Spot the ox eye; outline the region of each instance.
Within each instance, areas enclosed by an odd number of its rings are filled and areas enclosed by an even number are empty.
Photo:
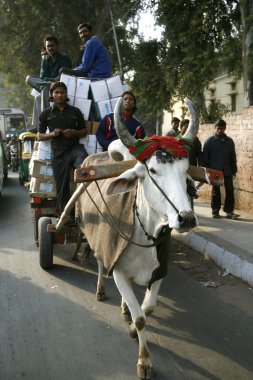
[[[150,168],[149,171],[151,174],[157,174],[156,170],[152,168]]]

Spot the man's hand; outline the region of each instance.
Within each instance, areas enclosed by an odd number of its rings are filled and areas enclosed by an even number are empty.
[[[65,129],[67,130],[63,130],[63,133],[66,138],[72,138],[76,136],[76,131],[73,129]]]
[[[61,135],[63,131],[62,130],[57,128],[57,130],[56,128],[53,132],[54,137],[60,136]]]

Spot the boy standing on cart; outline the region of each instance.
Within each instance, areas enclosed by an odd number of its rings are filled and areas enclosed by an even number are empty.
[[[70,180],[69,173],[71,167],[76,168],[80,167],[84,159],[88,155],[83,145],[79,143],[79,138],[87,136],[87,131],[82,113],[78,108],[68,105],[67,88],[63,82],[56,82],[51,85],[50,91],[50,95],[53,105],[42,112],[40,116],[40,124],[38,130],[38,137],[39,141],[51,140],[52,156],[51,160],[54,177],[56,182],[57,200],[61,214],[71,196],[70,187]],[[69,223],[75,222],[70,217]]]

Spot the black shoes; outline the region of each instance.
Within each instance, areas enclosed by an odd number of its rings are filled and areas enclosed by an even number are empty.
[[[240,217],[240,215],[232,212],[231,213],[227,213],[226,218],[231,219],[238,219],[236,218]],[[217,219],[221,218],[221,215],[220,217],[219,212],[213,212],[212,217]]]
[[[227,216],[225,216],[229,219],[235,219],[239,217],[241,215],[232,212],[231,213],[227,213]]]

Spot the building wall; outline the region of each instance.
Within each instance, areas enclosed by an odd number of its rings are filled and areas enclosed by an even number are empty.
[[[243,81],[232,76],[225,74],[214,79],[209,85],[207,89],[205,95],[207,107],[211,100],[220,100],[222,104],[228,107],[230,113],[235,114],[241,114],[243,110]]]
[[[230,114],[241,114],[243,110],[243,104],[244,100],[243,95],[243,81],[232,76],[225,74],[214,79],[209,85],[205,92],[206,106],[208,106],[212,100],[218,100],[228,108]],[[175,99],[175,101],[172,112],[164,111],[163,119],[162,134],[164,135],[168,132],[171,127],[171,120],[174,115],[180,119],[185,118],[184,114],[185,108],[182,102]]]
[[[227,123],[226,134],[234,140],[236,149],[238,172],[234,181],[235,195],[235,208],[248,212],[253,214],[253,107],[248,107],[243,109],[242,114],[225,116],[224,119]],[[200,125],[198,137],[202,143],[209,137],[214,134],[215,129],[213,124]],[[210,199],[211,186],[205,185],[200,188],[200,195],[205,199]],[[224,189],[222,188],[223,200],[224,198]]]

